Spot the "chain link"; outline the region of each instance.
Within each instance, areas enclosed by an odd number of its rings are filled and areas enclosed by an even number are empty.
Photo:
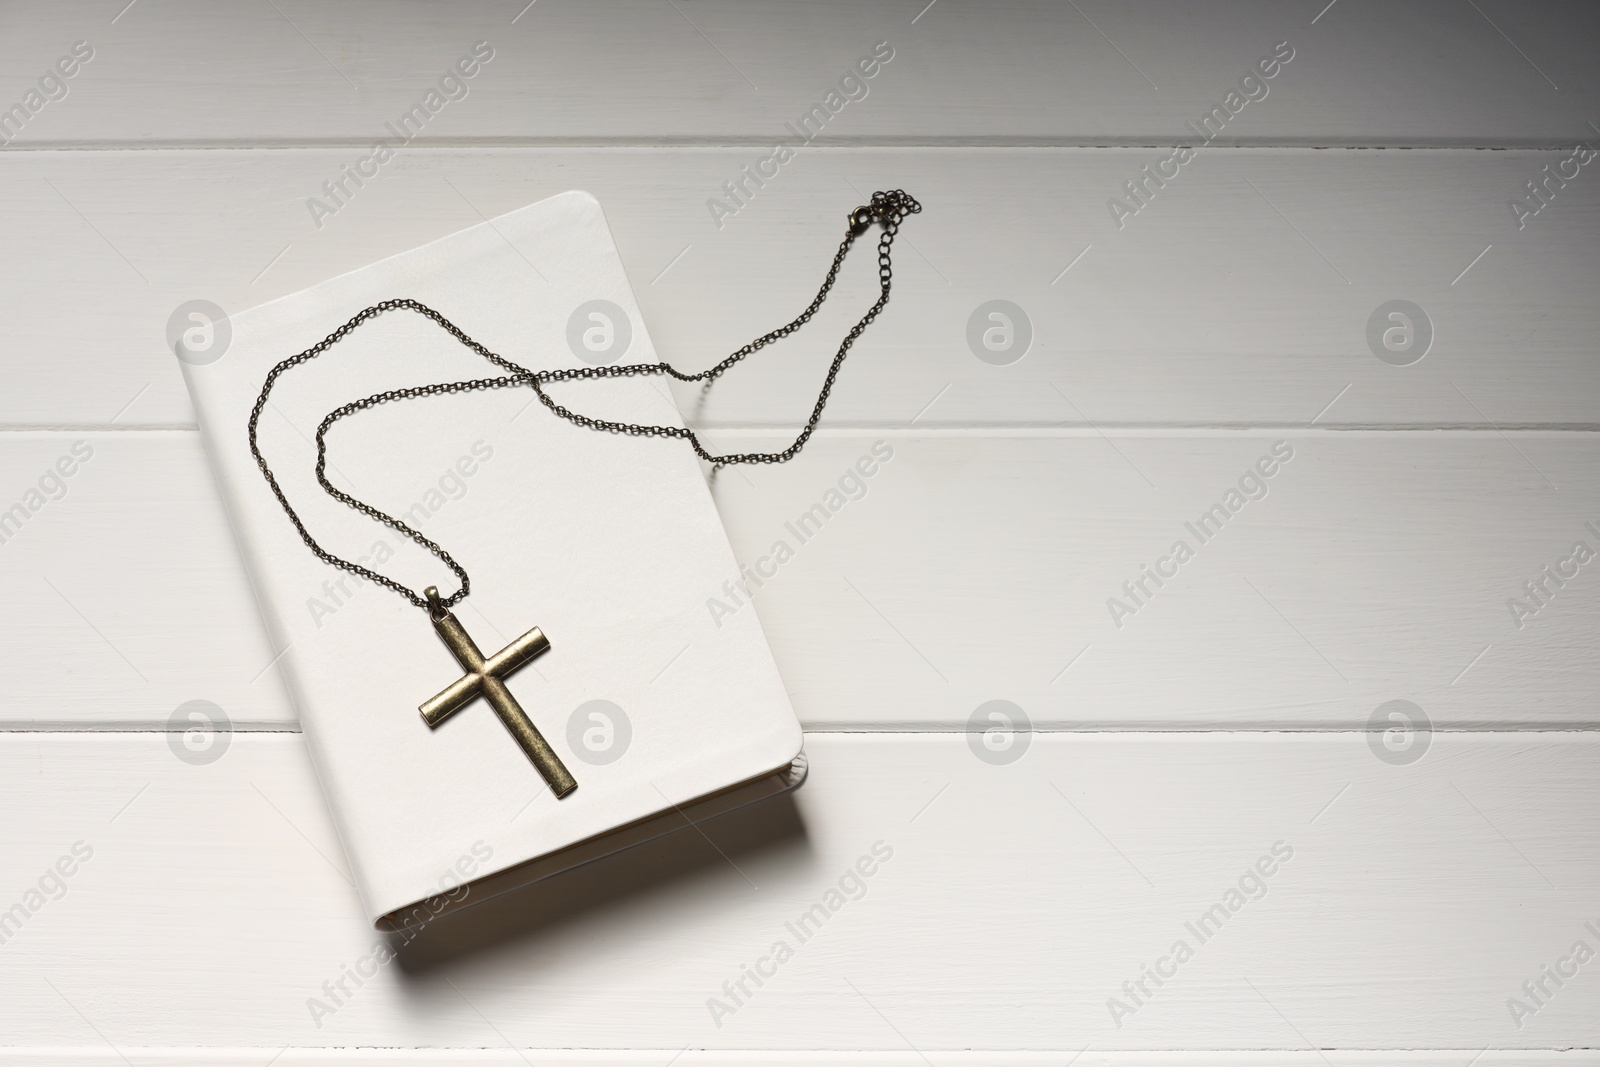
[[[293,508],[260,449],[257,424],[280,375],[323,354],[366,321],[384,312],[405,309],[428,317],[473,351],[508,372],[508,376],[439,383],[385,391],[345,404],[329,413],[317,427],[315,478],[327,494],[432,552],[459,578],[461,588],[441,602],[446,611],[470,594],[470,578],[464,568],[442,547],[407,524],[339,489],[327,480],[326,433],[333,425],[347,416],[383,403],[420,397],[528,385],[551,412],[579,426],[616,433],[687,439],[698,456],[719,468],[730,464],[783,463],[799,453],[816,429],[848,351],[888,303],[892,280],[891,248],[903,218],[921,212],[921,204],[899,189],[874,193],[869,204],[850,212],[847,230],[815,298],[797,318],[743,346],[712,367],[694,374],[683,373],[665,362],[534,371],[489,350],[435,310],[411,299],[390,299],[364,309],[311,348],[281,361],[269,373],[248,420],[250,450],[274,495],[307,546],[320,560],[397,592],[419,608],[432,611],[426,599],[405,586],[370,569],[330,553],[317,542]],[[689,428],[615,422],[582,415],[556,402],[543,388],[549,382],[664,374],[683,382],[704,382],[707,391],[721,375],[753,353],[790,335],[812,319],[827,297],[852,246],[875,222],[881,226],[878,248],[879,297],[844,338],[830,366],[809,419],[794,441],[782,451],[712,455]]]

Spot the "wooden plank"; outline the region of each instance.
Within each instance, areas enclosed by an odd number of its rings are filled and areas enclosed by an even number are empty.
[[[826,142],[1166,143],[1238,89],[1258,61],[1277,52],[1294,57],[1220,133],[1227,144],[1548,145],[1583,136],[1599,101],[1590,68],[1600,29],[1592,6],[1577,2],[1531,5],[1345,0],[1337,6],[1280,2],[1134,3],[976,3],[971,0],[742,6],[729,0],[577,4],[467,3],[448,6],[290,3],[218,10],[197,0],[129,8],[39,3],[10,4],[0,63],[15,74],[6,91],[21,96],[75,41],[89,41],[94,58],[22,128],[18,142],[29,145],[370,142],[428,93],[481,40],[492,57],[463,87],[447,84],[421,134],[432,141],[771,141],[834,90],[841,104],[820,132]],[[838,83],[881,41],[893,57],[863,88]]]
[[[796,553],[754,598],[796,704],[811,727],[958,728],[986,700],[1009,699],[1050,729],[1254,726],[1295,729],[1361,726],[1380,704],[1403,697],[1451,727],[1594,722],[1595,675],[1585,652],[1600,631],[1600,602],[1577,578],[1517,619],[1507,602],[1580,539],[1600,549],[1592,491],[1595,447],[1588,436],[1364,434],[1193,436],[1083,434],[1067,437],[889,436],[895,456],[868,484],[868,491],[801,544],[796,525],[872,447],[868,438],[829,438],[786,469],[722,475],[716,496],[742,563],[754,567],[784,539]],[[1211,507],[1244,504],[1219,534]],[[1243,480],[1264,499],[1228,498]],[[1264,460],[1272,479],[1249,477]],[[1148,578],[1146,566],[1177,574]],[[1180,564],[1180,540],[1194,555]]]
[[[750,156],[744,149],[410,151],[317,230],[304,205],[348,159],[341,151],[12,153],[0,161],[0,193],[12,209],[0,261],[14,358],[0,372],[0,426],[190,425],[193,419],[165,335],[178,306],[202,297],[228,309],[254,305],[571,187],[589,187],[605,205],[658,351],[693,369],[788,320],[806,303],[841,233],[841,214],[873,188],[909,187],[927,207],[903,229],[892,305],[857,347],[828,411],[829,425],[1521,426],[1596,426],[1600,371],[1592,352],[1600,318],[1591,285],[1600,199],[1590,163],[1519,231],[1508,203],[1564,153],[1204,151],[1118,230],[1106,203],[1164,153],[1153,150],[812,150],[719,228],[704,205]],[[804,332],[732,374],[703,405],[692,391],[679,396],[692,417],[711,426],[792,425],[802,421],[838,342],[874,296],[870,250],[848,263],[835,296]],[[1395,298],[1420,304],[1434,337],[1425,358],[1406,367],[1379,360],[1368,340],[1369,320]],[[1002,329],[980,307],[995,298],[1016,303],[1032,325],[1031,351],[1007,366],[979,359],[984,329]],[[573,360],[563,335],[501,341],[507,353],[546,365]],[[528,285],[541,285],[539,249],[528,249]],[[441,369],[476,367],[441,348]]]
[[[1597,443],[1593,434],[1395,433],[985,435],[951,432],[868,436],[828,431],[785,467],[721,472],[714,494],[746,575],[705,593],[708,614],[758,610],[801,719],[812,729],[962,730],[980,704],[1008,699],[1045,729],[1359,728],[1388,700],[1412,700],[1438,728],[1596,725],[1594,648],[1600,612],[1588,565],[1571,558],[1577,540],[1600,552]],[[195,433],[40,432],[0,435],[0,505],[10,506],[79,440],[95,450],[60,500],[47,501],[0,549],[0,575],[19,625],[0,667],[2,721],[25,726],[160,725],[187,700],[209,699],[246,728],[293,724]],[[518,491],[514,470],[487,467],[472,496],[439,515],[435,534],[448,545],[453,524],[477,521],[496,493]],[[513,404],[485,408],[484,440],[514,445]],[[781,447],[781,439],[715,435],[718,448]],[[465,442],[439,441],[441,471]],[[1240,503],[1224,526],[1210,508]],[[1557,586],[1543,568],[1578,572]],[[1193,556],[1179,565],[1172,547],[1181,539]],[[1177,572],[1157,585],[1144,568]],[[432,483],[419,471],[418,496]]]
[[[812,776],[792,802],[690,830],[617,866],[591,869],[540,898],[487,903],[473,918],[430,928],[314,1024],[307,1001],[373,950],[298,736],[239,735],[221,760],[203,767],[177,760],[160,735],[0,735],[8,907],[78,842],[93,854],[8,937],[0,977],[10,1045],[504,1048],[823,1049],[900,1053],[961,1049],[1083,1051],[1453,1047],[1465,1050],[1594,1047],[1600,990],[1585,965],[1516,1028],[1506,1002],[1600,924],[1592,888],[1600,874],[1593,800],[1600,740],[1591,734],[1447,735],[1408,767],[1379,761],[1360,735],[1035,736],[1020,761],[992,766],[957,736],[817,735],[808,739]],[[787,928],[878,844],[891,853],[803,944]],[[1116,1027],[1106,1002],[1181,939],[1195,954]],[[782,938],[795,952],[717,1026],[706,1002]],[[1203,942],[1188,928],[1278,845],[1280,858]],[[484,841],[491,848],[497,823],[514,812],[485,812]]]
[[[129,723],[161,729],[188,702],[202,699],[221,708],[241,729],[294,723],[237,551],[194,431],[173,433],[7,433],[0,436],[0,564],[11,618],[0,676],[5,691],[3,720],[40,727],[68,724],[79,729]]]

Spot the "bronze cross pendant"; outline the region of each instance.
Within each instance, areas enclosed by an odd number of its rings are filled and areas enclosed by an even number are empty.
[[[507,688],[503,679],[550,647],[549,642],[536,626],[486,660],[453,613],[443,608],[436,586],[424,590],[430,605],[430,617],[438,634],[467,674],[419,707],[423,720],[433,729],[481,695],[489,704],[559,799],[577,788],[576,781]]]

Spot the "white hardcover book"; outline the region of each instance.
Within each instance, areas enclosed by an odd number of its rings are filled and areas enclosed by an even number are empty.
[[[211,337],[211,350],[179,352],[211,461],[285,679],[369,916],[379,928],[404,928],[797,784],[803,775],[802,734],[754,611],[712,614],[707,605],[739,571],[697,459],[684,440],[596,432],[555,417],[526,386],[421,397],[378,405],[344,419],[328,431],[330,482],[433,539],[471,574],[471,594],[453,612],[487,657],[537,625],[552,646],[506,679],[509,690],[579,783],[559,800],[482,697],[431,730],[418,708],[464,674],[423,611],[392,591],[318,560],[273,496],[248,446],[247,422],[270,369],[311,347],[367,306],[403,297],[431,306],[489,349],[532,369],[657,360],[599,204],[588,193],[568,192],[234,316]],[[400,308],[378,315],[279,379],[259,420],[260,446],[290,501],[321,546],[419,591],[436,584],[447,595],[458,586],[446,565],[396,531],[327,496],[315,482],[315,434],[331,409],[387,389],[504,375],[425,316]],[[654,376],[549,384],[554,399],[580,412],[628,422],[683,425],[664,383]]]

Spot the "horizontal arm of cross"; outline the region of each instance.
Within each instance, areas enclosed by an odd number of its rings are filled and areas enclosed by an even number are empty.
[[[450,716],[472,702],[482,691],[484,675],[475,672],[465,675],[420,706],[422,717],[430,727],[436,727]]]

